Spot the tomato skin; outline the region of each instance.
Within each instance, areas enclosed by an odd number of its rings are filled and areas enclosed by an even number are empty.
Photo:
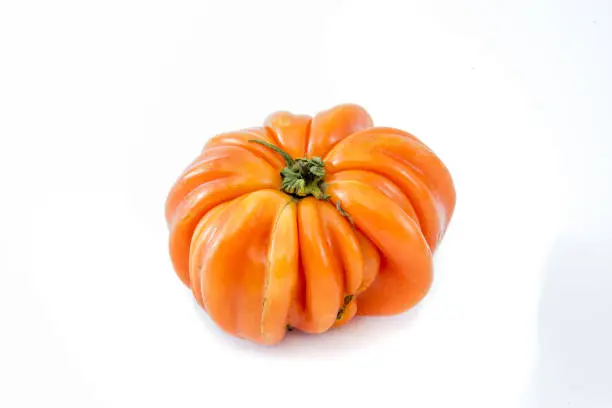
[[[213,137],[173,186],[166,201],[166,219],[170,232],[170,254],[176,274],[192,291],[194,297],[221,329],[235,336],[263,344],[274,344],[283,340],[288,326],[309,333],[320,333],[347,323],[356,315],[390,315],[400,313],[414,306],[427,294],[432,281],[432,254],[444,235],[455,206],[455,191],[450,174],[438,157],[412,134],[393,128],[373,127],[371,118],[363,108],[353,104],[338,106],[311,117],[283,112],[274,113],[265,120],[263,127],[225,133]],[[295,159],[304,158],[306,164],[320,156],[324,164],[324,196],[297,196],[283,192],[286,161],[269,146],[281,149]]]

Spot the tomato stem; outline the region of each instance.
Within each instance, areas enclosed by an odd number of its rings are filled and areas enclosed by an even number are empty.
[[[329,196],[325,193],[325,166],[323,160],[319,157],[293,159],[288,153],[276,146],[262,140],[253,139],[248,141],[263,145],[280,154],[284,159],[286,163],[286,167],[282,169],[280,173],[282,178],[281,185],[281,191],[299,199],[310,196],[323,200],[328,200]]]
[[[258,143],[278,153],[284,158],[286,165],[281,171],[281,191],[286,193],[297,199],[301,199],[308,196],[312,196],[317,199],[324,200],[334,204],[330,196],[326,193],[325,174],[326,174],[324,161],[319,157],[293,159],[287,152],[276,146],[263,140],[252,139],[248,142]],[[352,217],[344,210],[338,200],[335,205],[340,214],[347,218],[353,228],[355,227]]]
[[[286,152],[278,147],[270,143],[266,142],[262,140],[254,139],[250,139],[249,142],[252,142],[260,144],[278,153],[282,156],[286,163],[287,167],[289,167],[293,166],[294,162],[293,158]]]

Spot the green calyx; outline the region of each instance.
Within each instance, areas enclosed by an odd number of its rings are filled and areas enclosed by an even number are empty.
[[[286,165],[280,172],[282,178],[280,190],[298,199],[310,196],[323,200],[328,200],[329,196],[325,192],[325,165],[321,158],[317,157],[293,159],[290,155],[281,149],[265,141],[253,139],[249,141],[265,146],[278,153],[284,158]]]

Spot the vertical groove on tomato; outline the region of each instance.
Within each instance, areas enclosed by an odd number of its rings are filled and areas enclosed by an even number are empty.
[[[444,229],[446,224],[446,215],[444,211],[440,211],[440,205],[437,195],[428,186],[422,175],[407,161],[388,153],[382,153],[387,157],[386,168],[381,171],[385,171],[390,179],[401,186],[409,198],[418,217],[418,222],[428,243],[431,250],[434,251],[438,243],[438,238],[440,234]]]
[[[321,112],[314,116],[311,125],[306,152],[307,157],[317,156],[321,157],[325,156],[329,150],[343,139],[356,132],[372,126],[372,120],[368,113],[360,106],[352,104],[343,104],[335,107],[326,111]]]
[[[335,200],[339,200],[344,208],[351,214],[358,229],[377,247],[381,257],[380,270],[375,279],[367,289],[357,297],[357,315],[387,315],[400,313],[412,307],[425,296],[431,284],[432,276],[432,262],[430,249],[418,225],[396,204],[378,190],[366,184],[352,181],[339,181],[329,188],[329,192]],[[385,212],[379,209],[385,207]]]
[[[269,338],[263,338],[261,333],[267,260],[270,255],[270,241],[277,216],[289,198],[276,190],[261,190],[244,196],[231,210],[232,216],[222,220],[218,218],[218,225],[212,227],[220,231],[203,249],[202,273],[201,271],[203,300],[208,314],[222,329],[237,336],[264,343],[278,341],[284,333],[287,312],[291,299],[279,300],[285,303],[285,316],[272,322],[275,327],[265,326],[271,330]],[[277,248],[276,258],[272,260],[272,273],[287,272],[287,263],[283,263],[283,248]],[[278,278],[273,289],[289,284],[293,278],[288,274],[289,281]],[[284,223],[280,225],[286,233],[285,227],[292,228]],[[289,233],[284,238],[290,237]]]
[[[300,330],[312,333],[319,333],[328,329],[334,324],[337,312],[341,304],[344,290],[344,284],[341,269],[340,261],[334,256],[334,252],[325,238],[324,231],[318,207],[319,201],[311,197],[300,200],[298,207],[298,220],[300,251],[303,276],[304,303],[297,306],[302,319],[297,325]]]
[[[378,274],[380,269],[381,259],[379,251],[363,233],[357,229],[356,233],[362,255],[364,264],[362,282],[360,286],[357,290],[357,294],[359,294],[368,288],[375,279]]]
[[[435,249],[447,225],[454,208],[455,196],[453,184],[447,169],[433,153],[414,137],[393,133],[388,129],[371,128],[367,130],[353,134],[334,147],[325,158],[330,174],[350,170],[368,170],[386,177],[399,187],[410,201],[418,216],[419,222],[431,250]]]
[[[287,197],[287,203],[279,210],[270,235],[265,270],[265,277],[263,291],[262,311],[260,325],[260,332],[263,342],[270,344],[280,341],[285,335],[289,312],[295,293],[298,269],[297,207],[295,202]]]
[[[415,210],[410,200],[402,190],[389,178],[370,170],[343,170],[330,175],[327,179],[327,186],[333,185],[337,181],[354,181],[364,183],[374,187],[397,204],[411,217],[418,223],[419,220]]]
[[[334,172],[335,165],[344,160],[375,163],[381,168],[388,167],[386,158],[390,157],[413,169],[413,173],[418,175],[431,193],[434,200],[433,211],[438,213],[438,234],[432,234],[430,239],[437,235],[437,242],[444,233],[453,214],[456,198],[453,180],[447,168],[437,155],[428,147],[412,134],[398,129],[383,127],[375,127],[353,134],[335,147],[326,158],[329,163],[330,172]],[[368,168],[357,163],[353,163],[358,168]]]
[[[187,286],[188,284],[189,262],[189,250],[193,233],[198,222],[208,211],[216,206],[245,194],[265,188],[274,188],[274,183],[262,184],[258,182],[245,183],[245,177],[236,177],[227,180],[218,180],[203,184],[197,188],[188,196],[184,200],[176,211],[175,221],[171,227],[170,240],[170,254],[176,273]]]
[[[166,200],[166,219],[171,229],[177,208],[186,197],[195,189],[203,184],[223,178],[234,176],[242,177],[246,181],[256,179],[255,175],[260,174],[262,180],[271,179],[280,182],[278,174],[279,168],[275,167],[263,158],[241,146],[231,146],[221,145],[212,147],[202,152],[182,174],[174,184]]]
[[[209,253],[210,249],[219,238],[221,231],[220,227],[232,215],[232,211],[244,196],[219,205],[208,212],[199,222],[194,232],[190,247],[189,270],[189,283],[193,294],[197,302],[205,309],[204,302],[202,296],[202,274],[205,272],[202,266],[205,262],[204,256]]]
[[[299,158],[305,155],[308,134],[312,118],[307,115],[295,115],[288,112],[284,111],[274,113],[266,118],[264,125],[274,136],[278,143],[278,146],[294,158]]]
[[[363,269],[364,265],[361,250],[353,228],[349,221],[336,210],[330,203],[321,201],[318,203],[319,209],[319,213],[323,224],[325,236],[328,237],[335,258],[340,260],[341,270],[344,282],[344,295],[354,295],[361,284],[363,277]]]

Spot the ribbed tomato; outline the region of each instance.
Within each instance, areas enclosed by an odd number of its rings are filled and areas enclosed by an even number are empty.
[[[400,313],[412,307],[426,295],[432,280],[432,254],[443,236],[455,207],[455,190],[448,170],[436,155],[413,135],[397,129],[373,126],[371,118],[363,108],[355,105],[340,105],[311,117],[283,112],[272,114],[261,127],[221,134],[212,138],[200,154],[182,174],[169,193],[166,205],[166,218],[170,232],[170,253],[177,275],[192,291],[195,298],[217,324],[228,333],[260,343],[273,344],[283,339],[289,327],[312,333],[320,333],[348,321],[355,315],[390,315]]]

